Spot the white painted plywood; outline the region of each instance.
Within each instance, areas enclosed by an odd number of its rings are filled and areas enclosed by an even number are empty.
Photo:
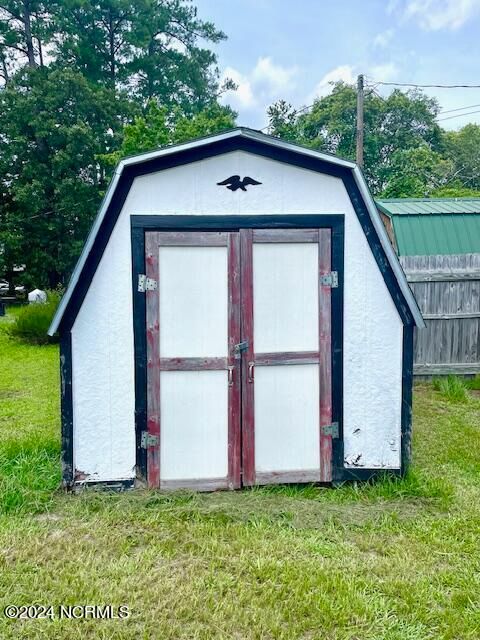
[[[159,248],[160,357],[225,357],[228,351],[228,260],[227,247],[197,247],[163,246]]]
[[[255,467],[257,472],[306,470],[319,469],[319,365],[282,365],[280,366],[256,366],[255,372]]]
[[[255,352],[303,351],[318,350],[319,335],[318,322],[318,243],[253,243],[253,250],[254,338]]]
[[[130,222],[129,216],[139,214],[227,215],[231,213],[262,214],[345,214],[344,363],[344,408],[345,454],[347,462],[365,468],[400,468],[402,338],[403,326],[341,180],[243,152],[234,152],[135,179],[72,331],[74,406],[74,452],[76,466],[96,481],[134,477],[135,454],[134,415],[134,368]],[[215,183],[233,174],[249,175],[263,183],[243,191],[231,192]]]
[[[221,478],[226,477],[228,472],[228,388],[226,371],[162,371],[160,381],[161,451],[160,472],[161,480],[198,479]]]

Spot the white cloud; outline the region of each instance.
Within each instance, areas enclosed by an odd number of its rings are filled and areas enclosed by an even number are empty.
[[[226,68],[222,74],[222,80],[229,78],[233,80],[238,87],[236,91],[228,91],[222,97],[222,101],[229,104],[234,108],[250,110],[255,109],[264,109],[278,98],[284,98],[291,94],[295,86],[294,79],[295,75],[298,71],[296,67],[284,67],[274,63],[270,57],[260,57],[251,71],[245,74],[232,67]]]
[[[380,33],[374,38],[373,42],[373,46],[379,48],[385,48],[389,44],[393,37],[394,33],[394,29],[388,29],[385,31]]]
[[[227,67],[223,72],[221,80],[230,79],[237,85],[237,89],[234,91],[227,91],[222,97],[223,101],[231,105],[235,108],[252,108],[256,103],[253,93],[251,84],[247,76],[244,75],[232,67]]]
[[[433,31],[445,29],[455,30],[459,28],[476,15],[480,10],[480,0],[406,0],[400,8],[397,3],[393,10],[399,8],[403,15],[404,19],[416,21],[421,28],[428,31]]]
[[[390,62],[384,64],[376,65],[371,67],[368,74],[375,80],[383,82],[389,81],[395,78],[398,72],[398,68],[394,62]]]
[[[325,74],[315,87],[313,91],[306,97],[306,105],[313,103],[315,99],[321,98],[329,95],[332,91],[334,82],[342,81],[349,85],[356,84],[358,74],[363,72],[366,76],[378,81],[386,82],[395,78],[398,72],[398,67],[393,61],[387,63],[370,66],[365,69],[358,69],[350,65],[342,65],[337,67]]]
[[[312,93],[307,98],[307,104],[312,103],[317,98],[323,97],[331,93],[332,89],[332,84],[339,81],[342,81],[348,84],[353,84],[356,80],[353,67],[349,65],[341,65],[325,74],[315,87]]]
[[[260,57],[252,73],[252,80],[255,85],[264,85],[274,92],[281,91],[288,88],[292,85],[292,81],[297,69],[293,67],[287,68],[273,63],[270,57]]]

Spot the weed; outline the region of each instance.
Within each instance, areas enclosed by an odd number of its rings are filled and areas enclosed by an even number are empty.
[[[468,401],[467,387],[464,381],[459,377],[452,375],[433,379],[432,383],[433,387],[442,397],[450,402],[459,403],[463,403]]]

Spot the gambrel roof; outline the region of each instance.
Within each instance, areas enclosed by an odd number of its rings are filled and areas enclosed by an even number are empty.
[[[84,298],[133,181],[138,176],[204,159],[232,151],[245,151],[311,170],[341,178],[344,184],[390,293],[405,324],[424,327],[423,318],[390,242],[376,206],[360,169],[355,163],[284,141],[251,129],[240,127],[226,132],[163,148],[124,159],[118,165],[67,288],[49,329],[50,336],[63,327],[71,328]]]

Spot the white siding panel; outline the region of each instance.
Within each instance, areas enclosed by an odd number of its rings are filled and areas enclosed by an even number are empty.
[[[254,337],[255,352],[304,351],[317,350],[319,341],[318,316],[318,244],[312,243],[285,244],[281,243],[263,244],[256,242],[253,246]]]
[[[226,371],[165,371],[161,373],[160,386],[161,426],[161,453],[160,470],[161,480],[196,479],[225,478],[228,472],[228,388]]]
[[[281,365],[279,366],[257,366],[255,372],[255,467],[257,472],[308,470],[319,469],[319,365]]]
[[[400,446],[402,341],[403,326],[375,261],[341,180],[243,152],[234,152],[135,179],[116,226],[73,328],[74,440],[76,463],[81,470],[102,480],[133,476],[135,462],[133,344],[131,276],[130,215],[138,214],[178,214],[189,215],[243,213],[259,214],[336,213],[345,214],[344,417],[346,459],[363,467],[396,468],[400,467]],[[259,186],[249,186],[247,192],[232,192],[215,184],[233,174],[248,175],[262,182]]]
[[[225,357],[228,351],[228,260],[227,247],[179,247],[160,247],[159,255],[160,343],[160,357]]]
[[[134,477],[135,457],[133,340],[131,283],[126,289],[126,283],[131,281],[131,256],[130,243],[124,240],[130,236],[128,217],[122,217],[117,224],[93,279],[72,331],[73,405],[74,435],[74,467],[86,476],[87,481],[128,479]]]

